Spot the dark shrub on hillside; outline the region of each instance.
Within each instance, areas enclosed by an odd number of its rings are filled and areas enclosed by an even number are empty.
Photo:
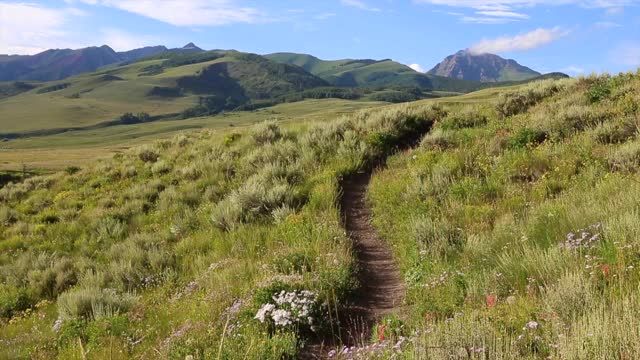
[[[31,305],[29,297],[25,289],[23,288],[18,288],[10,285],[0,284],[0,316],[4,318],[10,318],[17,312],[27,309]]]
[[[71,85],[69,84],[71,83],[65,83],[61,84],[58,84],[39,89],[37,92],[38,94],[42,94],[55,91],[61,90],[66,88]]]
[[[488,120],[486,116],[480,113],[476,109],[470,108],[465,108],[460,111],[449,113],[447,117],[441,122],[441,128],[447,130],[469,128],[485,125]]]
[[[144,123],[150,121],[150,116],[146,113],[142,112],[137,114],[130,113],[126,113],[121,116],[120,115],[119,122],[122,124],[131,124]]]
[[[407,91],[389,90],[391,91],[386,91],[378,93],[371,95],[371,100],[377,101],[381,101],[393,103],[398,103],[415,101],[420,99],[420,96],[411,91]]]
[[[523,148],[530,145],[534,145],[539,144],[545,141],[548,137],[547,133],[541,130],[526,128],[522,128],[510,139],[508,143],[509,147],[514,148]]]
[[[179,97],[183,96],[183,94],[182,89],[174,87],[161,87],[155,86],[149,91],[148,96],[167,97]]]
[[[640,119],[634,121],[633,119],[629,118],[621,121],[606,123],[596,129],[595,134],[597,141],[604,144],[613,144],[625,142],[635,137],[638,130],[638,123]]]
[[[237,108],[243,104],[247,99],[230,96],[226,97],[222,96],[207,96],[199,98],[199,104],[191,108],[184,110],[181,115],[183,119],[195,117],[214,115],[226,110],[232,110]]]
[[[160,74],[164,72],[164,67],[161,65],[151,65],[141,69],[142,72],[137,75],[140,76],[151,76]]]
[[[544,99],[557,93],[562,89],[562,85],[553,80],[547,80],[533,83],[522,89],[509,93],[501,94],[496,105],[496,110],[503,118],[519,114],[528,110],[531,106],[535,105]]]
[[[81,170],[79,167],[75,166],[67,166],[69,167],[65,168],[65,172],[69,175],[73,175],[77,173]]]
[[[143,161],[144,162],[155,162],[158,160],[159,156],[156,152],[150,149],[142,149],[138,154],[139,159]]]

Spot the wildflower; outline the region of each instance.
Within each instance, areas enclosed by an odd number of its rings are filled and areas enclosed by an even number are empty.
[[[382,324],[378,326],[378,338],[379,342],[383,342],[385,339],[384,331],[386,327],[386,325],[384,324]]]
[[[602,265],[601,268],[602,272],[605,277],[608,277],[610,274],[610,269],[609,265]]]
[[[406,338],[404,337],[400,337],[400,339],[393,347],[394,350],[400,350],[402,345],[406,340]]]
[[[425,315],[425,317],[426,321],[430,321],[435,318],[435,315],[431,312],[427,312]]]
[[[63,320],[59,318],[53,323],[52,330],[57,333],[58,332],[59,332],[62,327],[63,323]]]
[[[291,315],[292,314],[288,311],[280,309],[273,311],[272,318],[277,326],[282,326],[284,327],[292,324]]]
[[[256,313],[255,319],[257,319],[262,323],[266,322],[265,321],[267,316],[274,310],[275,310],[275,305],[271,304],[265,304],[259,309],[257,315]]]
[[[539,325],[538,322],[534,321],[531,321],[526,324],[526,326],[527,328],[532,329],[537,329]]]
[[[488,309],[494,308],[496,306],[497,302],[497,296],[493,295],[487,295],[485,298],[485,303]]]
[[[305,290],[288,292],[283,290],[272,296],[273,303],[264,304],[258,311],[255,318],[261,322],[271,321],[275,326],[282,327],[305,325],[310,327],[311,331],[316,332],[317,328],[314,324],[314,319],[313,315],[317,308],[317,300],[314,292]]]

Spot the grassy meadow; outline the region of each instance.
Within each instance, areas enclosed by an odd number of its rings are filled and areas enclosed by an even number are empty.
[[[506,91],[489,104],[452,105],[446,117],[438,122],[415,150],[391,157],[386,168],[375,175],[369,195],[374,211],[374,225],[392,245],[408,286],[407,307],[403,335],[413,340],[405,350],[407,358],[472,358],[632,359],[640,355],[639,245],[638,199],[640,195],[640,143],[638,136],[640,121],[640,73],[540,82]]]
[[[159,121],[148,123],[111,126],[99,129],[73,131],[52,135],[28,137],[0,142],[0,170],[21,170],[24,165],[31,169],[44,171],[61,170],[70,165],[82,166],[98,159],[106,158],[132,147],[147,143],[159,138],[170,138],[184,131],[204,129],[213,129],[221,131],[233,131],[239,127],[244,127],[267,120],[276,120],[283,123],[319,122],[332,120],[344,114],[349,114],[361,109],[379,107],[389,103],[370,101],[354,101],[338,99],[312,99],[299,102],[279,104],[274,106],[253,111],[241,111],[190,119]]]
[[[398,106],[378,111],[361,112],[329,122],[284,126],[271,122],[226,132],[206,130],[178,135],[171,139],[159,140],[94,163],[8,185],[0,190],[0,286],[0,343],[7,358],[119,358],[146,357],[179,358],[191,355],[200,358],[271,358],[295,358],[304,344],[314,339],[339,337],[336,315],[356,286],[350,243],[342,230],[336,202],[339,177],[357,170],[393,147],[395,143],[429,126],[440,112],[436,109]],[[284,319],[275,315],[297,307],[301,310]],[[264,307],[279,296],[283,298],[273,310]]]
[[[13,140],[3,143],[0,166],[14,167],[48,146],[60,148],[58,172],[6,185],[0,191],[0,359],[117,359],[140,358],[179,359],[295,359],[319,339],[338,339],[342,334],[337,318],[359,285],[352,245],[343,228],[338,203],[341,179],[389,155],[386,167],[375,171],[368,196],[373,212],[372,224],[392,247],[408,291],[400,314],[383,319],[371,336],[372,344],[325,354],[334,358],[457,359],[632,359],[640,355],[639,243],[640,149],[640,72],[534,83],[400,105],[334,100],[309,100],[247,112],[192,119],[110,127],[98,130]],[[396,153],[397,146],[430,129],[414,149]]]

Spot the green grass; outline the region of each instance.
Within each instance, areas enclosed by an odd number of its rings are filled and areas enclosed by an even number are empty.
[[[335,315],[358,287],[355,260],[336,208],[340,178],[369,164],[422,127],[434,126],[415,149],[393,155],[385,168],[375,172],[368,196],[373,209],[373,224],[392,248],[409,292],[401,314],[384,319],[388,347],[380,351],[383,358],[605,358],[635,358],[640,350],[638,280],[638,198],[640,194],[640,143],[638,137],[640,73],[556,81],[552,80],[452,97],[358,111],[359,102],[320,100],[281,105],[260,111],[174,122],[214,128],[168,135],[167,122],[109,128],[130,130],[93,144],[101,150],[106,142],[118,147],[138,133],[141,145],[77,167],[0,188],[0,338],[10,358],[225,358],[278,359],[299,357],[302,346],[314,338],[314,331],[330,338],[338,331]],[[59,135],[28,145],[37,138],[7,142],[16,158],[57,140],[64,151],[88,152]],[[275,322],[274,309],[300,314],[290,302],[274,304],[279,294],[309,301],[312,318],[296,317],[290,325]],[[279,111],[283,121],[231,127],[225,122],[250,124],[275,117]]]
[[[57,170],[72,165],[83,165],[97,159],[107,157],[131,147],[157,139],[171,137],[180,132],[197,129],[227,129],[231,131],[237,127],[242,127],[269,119],[285,122],[326,121],[344,114],[349,114],[361,109],[387,105],[387,103],[364,101],[351,101],[335,99],[323,99],[281,104],[275,106],[254,111],[228,113],[215,116],[182,120],[162,121],[140,124],[113,126],[100,129],[68,132],[55,135],[17,139],[0,143],[0,169],[13,170],[20,170],[24,164],[31,169]]]
[[[356,287],[351,245],[341,229],[337,203],[339,178],[364,167],[402,139],[436,120],[440,113],[435,109],[403,105],[367,111],[329,121],[281,123],[271,122],[223,131],[206,130],[180,134],[170,139],[157,140],[108,159],[3,187],[0,196],[0,341],[15,344],[4,353],[9,357],[73,358],[87,356],[93,358],[116,357],[226,358],[275,359],[296,357],[304,343],[318,335],[332,337],[337,331],[336,314]],[[255,318],[257,311],[283,291],[307,300],[313,321],[304,316],[289,327],[269,319],[262,323]],[[276,306],[294,311],[291,304],[285,302]]]
[[[637,283],[639,278],[637,250],[637,200],[640,195],[638,127],[634,125],[640,115],[638,104],[632,100],[640,94],[640,73],[533,83],[527,86],[500,90],[491,89],[448,100],[449,115],[424,138],[419,149],[392,157],[387,168],[375,174],[369,195],[374,211],[374,225],[392,245],[408,287],[403,332],[415,339],[404,351],[407,358],[623,358],[639,356],[640,340],[637,320],[631,318],[638,308]],[[566,240],[585,237],[582,244]],[[463,99],[464,107],[452,102]],[[495,98],[494,91],[504,92]]]

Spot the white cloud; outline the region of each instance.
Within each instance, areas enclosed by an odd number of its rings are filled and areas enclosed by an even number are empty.
[[[357,8],[361,10],[376,12],[380,12],[381,11],[379,8],[373,7],[368,6],[364,1],[360,0],[341,0],[341,4],[343,5]]]
[[[530,7],[540,5],[576,5],[591,8],[606,8],[627,6],[633,4],[633,0],[546,0],[460,0],[414,0],[415,2],[456,7],[465,7],[477,9],[486,8],[507,10],[516,7]]]
[[[324,20],[337,16],[337,14],[333,13],[322,13],[315,16],[314,15],[314,19],[319,20]]]
[[[501,18],[529,19],[529,15],[521,13],[513,12],[514,11],[494,10],[485,10],[481,11],[478,11],[477,14],[482,15]]]
[[[68,42],[68,34],[63,27],[70,16],[85,15],[75,9],[53,9],[41,5],[29,3],[0,3],[0,48],[0,53],[15,54],[34,54],[53,47],[69,47],[73,45]]]
[[[562,72],[567,73],[571,75],[578,75],[583,74],[587,71],[585,69],[574,65],[571,65],[563,69],[561,69]]]
[[[624,7],[610,7],[609,9],[608,7],[605,13],[608,16],[615,16],[620,15],[624,13]]]
[[[70,2],[81,2],[92,5],[99,5],[116,8],[177,26],[216,26],[237,23],[255,23],[265,20],[264,14],[255,8],[238,5],[235,0],[66,0]]]
[[[493,39],[485,39],[474,45],[468,50],[472,53],[478,54],[485,53],[499,53],[530,50],[541,47],[557,40],[567,35],[569,32],[557,27],[549,29],[540,28],[530,32],[514,36],[506,36]]]
[[[614,22],[604,21],[600,22],[596,22],[594,25],[596,28],[601,29],[606,29],[620,27],[623,25]]]
[[[528,19],[529,15],[515,10],[529,8],[540,5],[554,6],[555,5],[574,5],[589,8],[605,8],[609,12],[614,13],[622,11],[624,6],[631,5],[637,0],[487,0],[414,0],[415,3],[436,5],[460,8],[467,8],[475,11],[474,15],[460,15],[460,19],[464,22],[491,24],[498,24]]]
[[[415,71],[422,73],[424,73],[427,71],[419,64],[410,64],[409,67]]]
[[[466,23],[489,24],[502,24],[511,22],[515,21],[515,19],[509,18],[502,18],[486,17],[464,16],[462,18],[461,16],[461,21]]]
[[[101,44],[106,44],[117,51],[126,51],[147,46],[162,44],[165,39],[157,37],[137,34],[133,34],[117,29],[108,29],[102,29],[102,38],[100,41]]]

